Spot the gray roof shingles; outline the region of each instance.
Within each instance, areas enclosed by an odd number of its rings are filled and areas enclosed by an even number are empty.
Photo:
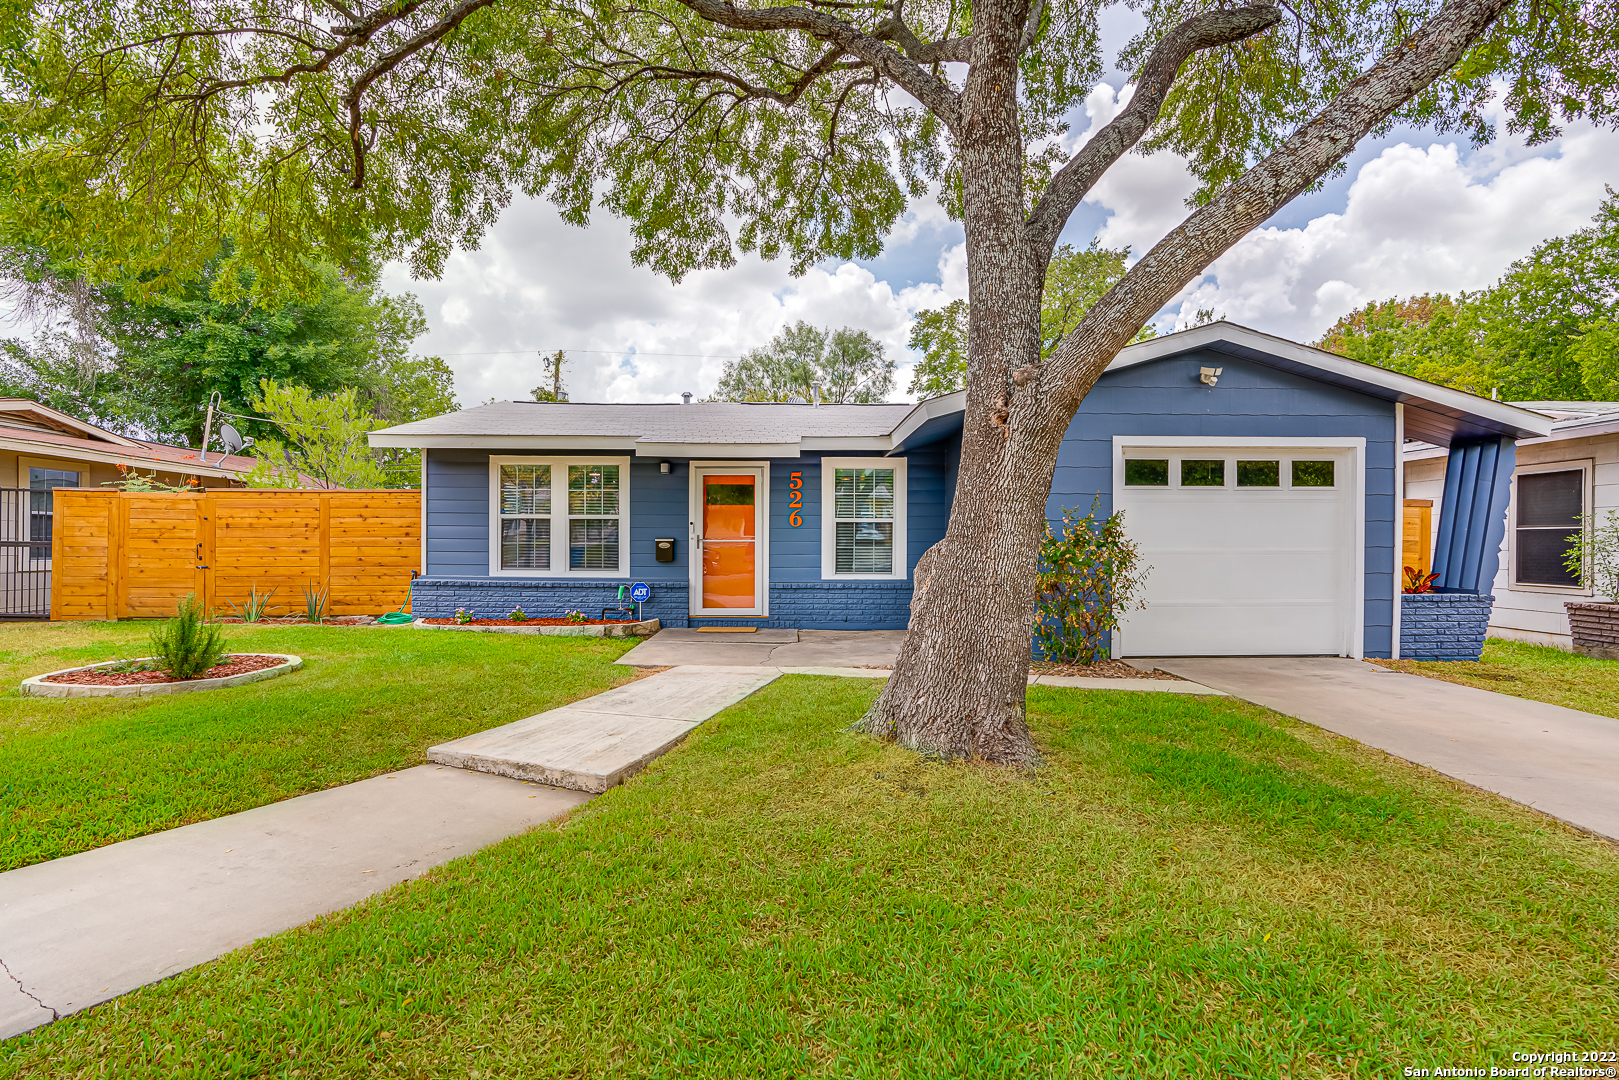
[[[624,404],[544,403],[507,400],[384,429],[389,436],[623,436],[654,443],[735,444],[775,444],[795,442],[804,437],[876,438],[889,435],[915,406],[910,404],[853,405],[820,405],[760,403]]]

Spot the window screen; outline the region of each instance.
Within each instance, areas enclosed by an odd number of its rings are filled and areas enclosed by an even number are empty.
[[[586,465],[568,466],[569,569],[615,571],[619,568],[619,517],[620,467],[616,465]]]
[[[894,562],[895,469],[840,468],[835,470],[834,482],[835,548],[835,572],[842,574],[892,574]]]
[[[1580,518],[1583,511],[1584,473],[1576,470],[1523,474],[1516,477],[1515,578],[1516,583],[1578,588],[1582,585],[1581,575],[1568,569],[1563,563],[1581,528]]]

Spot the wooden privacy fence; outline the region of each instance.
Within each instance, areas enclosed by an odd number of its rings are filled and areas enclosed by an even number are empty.
[[[412,572],[420,567],[420,494],[415,491],[214,490],[196,494],[142,493],[58,488],[55,492],[51,602],[51,618],[96,620],[172,616],[179,601],[192,592],[218,613],[230,614],[229,603],[241,603],[255,586],[261,595],[276,589],[267,614],[303,613],[306,587],[328,588],[328,614],[376,614],[409,604]]]

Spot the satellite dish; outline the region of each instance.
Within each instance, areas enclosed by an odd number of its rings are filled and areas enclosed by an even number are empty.
[[[226,453],[233,454],[239,453],[246,445],[243,438],[234,426],[226,422],[221,425],[219,434]]]

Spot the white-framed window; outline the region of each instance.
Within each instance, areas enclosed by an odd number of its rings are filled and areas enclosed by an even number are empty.
[[[1556,591],[1585,593],[1589,590],[1582,573],[1569,570],[1565,564],[1566,553],[1581,529],[1581,517],[1591,507],[1591,460],[1580,460],[1519,466],[1513,480],[1510,557],[1512,588],[1525,591]]]
[[[490,573],[495,576],[575,576],[608,577],[629,576],[628,551],[630,458],[605,456],[571,457],[490,456]]]
[[[28,467],[30,493],[28,531],[28,539],[38,544],[28,549],[30,562],[48,562],[52,556],[54,489],[61,487],[76,488],[80,486],[81,474],[75,471],[52,468]]]
[[[908,576],[907,530],[906,525],[907,461],[903,458],[823,458],[821,470],[822,570],[823,579],[902,579]]]

